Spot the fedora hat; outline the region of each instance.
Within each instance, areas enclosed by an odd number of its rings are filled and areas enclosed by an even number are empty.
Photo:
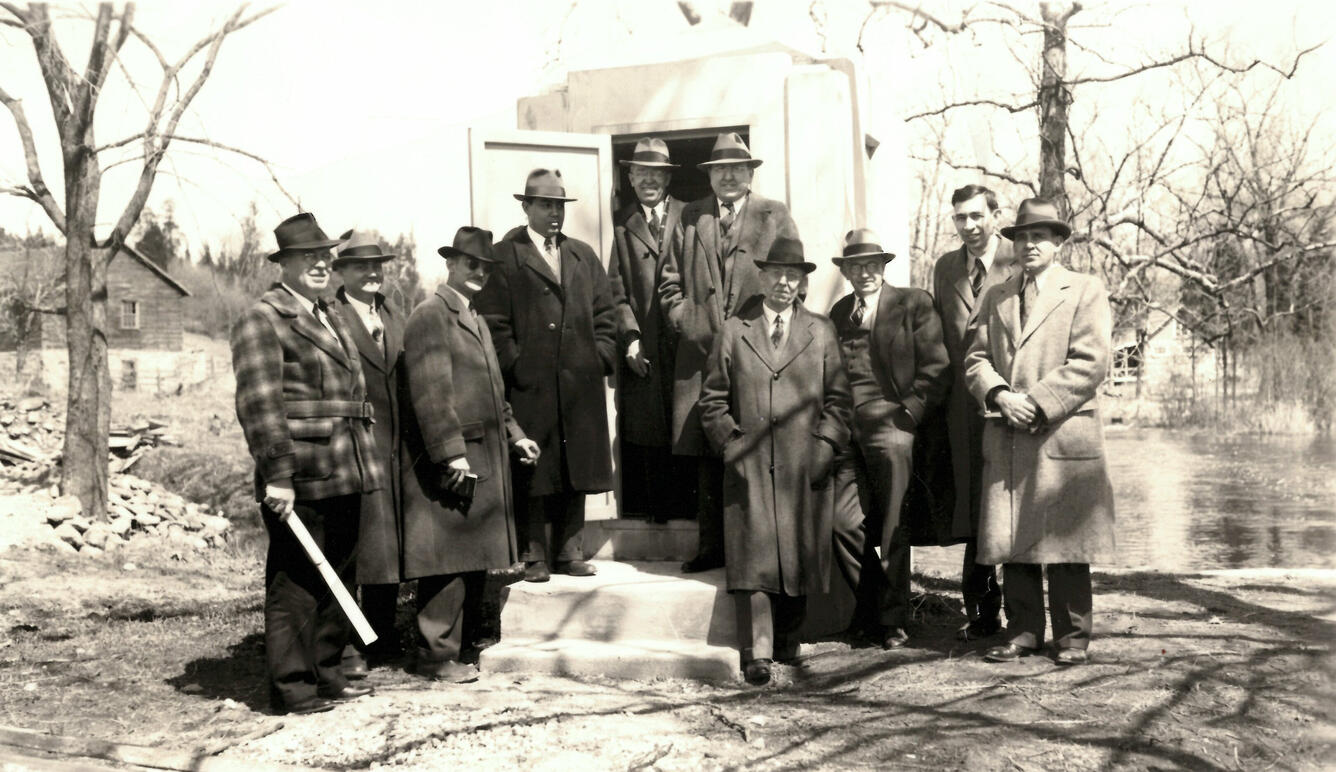
[[[494,256],[492,234],[489,230],[468,226],[462,226],[457,231],[451,245],[438,248],[438,254],[445,258],[456,256],[471,257],[489,263],[496,263],[500,261]]]
[[[1071,226],[1061,218],[1056,204],[1050,200],[1041,198],[1029,198],[1022,201],[1017,211],[1016,221],[1014,225],[1001,228],[1000,232],[1006,239],[1012,239],[1017,230],[1032,226],[1046,226],[1050,228],[1064,240],[1070,236],[1072,231]]]
[[[383,253],[376,238],[368,232],[350,230],[341,235],[343,242],[336,252],[336,256],[332,264],[336,268],[343,263],[358,260],[363,260],[381,262],[396,258],[398,255]]]
[[[747,146],[737,132],[728,132],[718,135],[708,161],[698,164],[698,167],[703,168],[715,165],[734,164],[744,163],[752,168],[756,168],[762,164],[762,160],[752,157]]]
[[[567,197],[560,171],[555,169],[551,170],[539,168],[530,172],[526,180],[524,194],[513,194],[516,199],[522,201],[535,198],[548,199],[562,201],[575,201],[575,198]]]
[[[652,137],[641,138],[636,144],[632,156],[629,160],[622,160],[618,163],[623,166],[628,166],[632,165],[657,168],[679,168],[679,164],[670,163],[669,149],[663,140]]]
[[[279,249],[267,256],[269,261],[277,262],[284,253],[296,251],[320,249],[327,249],[340,243],[340,239],[330,239],[319,227],[313,214],[304,212],[288,218],[282,222],[274,229],[275,239]]]
[[[806,273],[810,273],[816,269],[816,264],[805,261],[802,242],[800,240],[786,237],[776,237],[765,259],[758,259],[753,261],[759,268],[774,267],[796,267],[801,269]]]
[[[895,255],[883,249],[878,236],[873,230],[865,228],[850,230],[845,236],[841,255],[831,259],[838,266],[849,260],[875,258],[880,258],[884,264],[893,259]]]

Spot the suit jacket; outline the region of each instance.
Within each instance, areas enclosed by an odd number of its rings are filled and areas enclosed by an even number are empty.
[[[989,420],[983,429],[984,495],[978,533],[978,563],[1091,563],[1111,558],[1114,545],[1112,490],[1105,465],[1102,429],[1095,397],[1110,367],[1112,316],[1107,292],[1097,277],[1070,271],[1055,263],[1022,328],[1019,311],[1022,272],[985,292],[965,362],[970,392],[981,405],[992,390],[1001,386],[1031,396],[1042,410],[1044,420],[1036,431],[1014,430],[1002,420]]]
[[[942,341],[940,321],[932,306],[932,298],[924,290],[883,285],[870,336],[869,353],[873,371],[885,399],[904,408],[916,424],[921,421],[926,411],[940,403],[948,388],[948,356]],[[849,318],[854,306],[855,295],[850,293],[836,302],[830,313],[832,320]]]
[[[365,382],[355,342],[335,312],[328,314],[337,339],[285,289],[276,283],[235,321],[230,338],[236,385],[235,401],[238,418],[256,466],[256,498],[261,502],[266,483],[291,480],[298,500],[315,500],[378,490],[385,484],[380,466],[373,462],[374,442],[371,432]]]
[[[979,495],[970,491],[980,491],[982,467],[981,444],[983,425],[979,406],[970,395],[965,376],[964,359],[969,347],[969,326],[976,314],[978,303],[990,288],[1009,279],[1016,269],[1012,243],[999,237],[999,244],[977,301],[972,295],[970,283],[971,259],[964,245],[941,256],[934,266],[933,279],[934,305],[942,321],[943,338],[950,360],[951,377],[945,419],[949,439],[952,491],[938,490],[940,498],[954,501],[949,533],[958,540],[975,536],[979,512]]]
[[[596,492],[612,490],[613,482],[604,377],[614,372],[617,356],[617,321],[613,294],[603,265],[589,244],[563,236],[558,237],[562,276],[557,281],[523,226],[508,232],[495,246],[497,268],[473,301],[488,323],[514,415],[526,435],[540,446],[541,456],[530,479],[528,495],[537,496],[565,491]]]
[[[375,341],[359,315],[349,302],[344,288],[339,288],[333,305],[356,344],[366,382],[367,398],[374,408],[375,416],[372,431],[376,448],[373,460],[379,464],[386,483],[380,490],[362,497],[358,544],[357,580],[358,584],[379,584],[398,583],[401,579],[401,544],[400,428],[401,420],[399,402],[403,341],[403,318],[399,310],[378,293],[375,299],[384,328],[383,346]]]
[[[408,321],[404,353],[406,391],[404,429],[405,463],[403,469],[405,554],[403,575],[409,579],[506,567],[517,558],[510,466],[510,446],[525,437],[504,399],[504,380],[486,323],[474,315],[454,291],[443,285],[414,310]],[[463,456],[478,479],[472,501],[463,500],[438,486],[441,465]]]
[[[672,431],[673,452],[682,455],[705,455],[710,452],[701,430],[697,406],[703,375],[714,339],[728,317],[735,316],[748,301],[762,293],[758,269],[752,261],[765,258],[777,236],[798,238],[797,228],[784,204],[752,193],[733,226],[734,237],[729,240],[721,239],[717,199],[712,195],[688,204],[682,212],[683,235],[681,251],[674,250],[665,258],[659,288],[660,299],[670,326],[678,336],[674,368]]]
[[[682,202],[668,198],[659,240],[654,238],[638,201],[623,208],[615,216],[614,256],[609,266],[609,278],[617,305],[623,352],[631,340],[639,338],[642,355],[650,362],[647,376],[639,376],[630,370],[623,357],[618,357],[619,435],[627,441],[644,446],[668,446],[672,400],[672,369],[675,349],[674,336],[665,324],[658,292],[658,284],[664,257],[674,250],[680,251],[683,232],[681,224]]]

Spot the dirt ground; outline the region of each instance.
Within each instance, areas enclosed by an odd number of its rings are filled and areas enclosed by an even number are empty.
[[[1336,766],[1332,638],[1336,613],[1334,572],[1252,571],[1189,575],[1097,573],[1094,663],[1063,670],[1041,655],[1010,666],[984,663],[980,646],[955,643],[949,561],[923,566],[915,579],[929,601],[912,647],[892,653],[835,640],[806,645],[803,666],[779,668],[779,683],[762,689],[674,680],[639,682],[488,673],[471,686],[429,686],[394,667],[372,671],[376,695],[309,718],[270,716],[262,680],[259,549],[254,545],[173,556],[149,540],[94,559],[14,547],[0,555],[0,725],[218,754],[225,759],[338,768],[601,770],[816,769],[1324,769]]]

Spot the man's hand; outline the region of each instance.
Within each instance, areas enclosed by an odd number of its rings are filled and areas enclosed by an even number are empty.
[[[465,457],[460,457],[452,460],[448,463],[445,471],[445,480],[449,486],[453,487],[459,485],[463,480],[466,474],[470,471],[470,467]]]
[[[1037,414],[1037,404],[1027,395],[1007,390],[1003,390],[998,392],[994,398],[999,410],[1007,420],[1010,425],[1015,428],[1026,428],[1034,422]]]
[[[627,347],[626,358],[627,364],[634,374],[640,377],[644,377],[648,374],[650,362],[641,355],[640,339],[636,338],[629,343]]]
[[[529,466],[535,465],[540,455],[540,449],[536,442],[531,439],[526,438],[517,441],[512,446],[521,464]]]
[[[280,517],[280,520],[285,522],[294,510],[295,493],[291,479],[266,483],[264,494],[264,505]]]

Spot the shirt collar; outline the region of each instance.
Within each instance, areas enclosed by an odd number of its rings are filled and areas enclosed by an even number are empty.
[[[472,301],[456,289],[448,284],[443,284],[443,286],[458,298],[465,308],[472,308]]]
[[[314,315],[317,307],[317,302],[310,300],[289,285],[284,282],[280,281],[280,285],[287,291],[297,300],[298,304]]]
[[[878,286],[877,290],[870,294],[871,295],[862,296],[867,307],[872,308],[876,307],[878,305],[880,297],[885,286],[884,282]],[[859,297],[856,292],[854,296]]]
[[[734,214],[735,216],[739,215],[742,211],[749,198],[749,193],[733,202]],[[725,202],[716,196],[716,200],[719,213],[722,215],[725,210]]]
[[[976,261],[983,263],[985,274],[989,272],[996,255],[1000,240],[1000,236],[995,233],[990,238],[989,242],[982,255],[976,257],[969,252],[968,247],[965,247],[966,254],[969,259],[969,268],[971,272]]]
[[[653,207],[649,207],[638,201],[638,204],[647,222],[652,219],[652,215],[657,212],[661,222],[666,215],[667,195]]]
[[[368,316],[375,315],[379,309],[379,303],[377,302],[372,304],[364,303],[345,291],[343,294],[345,299],[354,309],[360,316]]]
[[[533,244],[541,250],[543,246],[546,237],[535,231],[530,225],[525,227]],[[556,240],[556,235],[552,237],[555,246]]]
[[[789,324],[795,307],[791,304],[782,311],[778,312],[771,310],[769,306],[762,303],[762,308],[765,319],[766,319],[767,329],[773,329],[776,316],[784,319],[786,329]]]
[[[1046,268],[1037,275],[1031,276],[1028,272],[1022,271],[1027,281],[1032,280],[1035,284],[1037,292],[1042,292],[1053,274],[1056,262],[1049,264]]]

